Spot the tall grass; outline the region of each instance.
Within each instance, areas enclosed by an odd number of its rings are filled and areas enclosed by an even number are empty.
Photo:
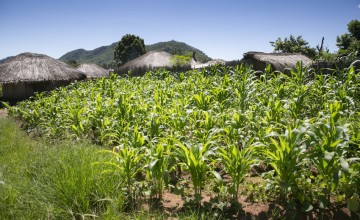
[[[105,211],[111,201],[115,204],[121,204],[121,196],[117,195],[116,191],[117,181],[116,177],[106,176],[102,175],[97,166],[91,166],[92,162],[100,159],[104,156],[97,153],[99,149],[95,146],[85,143],[79,143],[75,144],[71,142],[48,143],[42,140],[34,140],[28,137],[24,132],[19,129],[14,120],[7,118],[0,118],[0,204],[0,219],[26,219],[63,218],[67,219],[74,218],[80,218],[86,216],[97,216]]]

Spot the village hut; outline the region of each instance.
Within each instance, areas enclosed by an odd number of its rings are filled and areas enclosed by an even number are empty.
[[[173,56],[169,53],[162,51],[150,51],[145,54],[126,63],[119,68],[119,72],[121,73],[125,73],[129,71],[129,70],[134,71],[139,71],[150,70],[156,68],[167,67],[171,67],[172,65],[171,59]]]
[[[82,72],[86,75],[87,79],[94,79],[98,78],[107,77],[109,76],[109,71],[95,64],[80,64],[76,69]]]
[[[50,91],[57,87],[67,85],[76,80],[81,80],[86,78],[86,75],[80,71],[72,68],[66,64],[60,61],[45,55],[32,53],[23,53],[5,61],[4,63],[0,64],[0,83],[2,83],[3,93],[2,99],[11,101],[22,100],[34,95],[35,92]]]
[[[204,68],[215,65],[226,65],[226,61],[221,59],[215,59],[211,60],[205,63],[198,63],[194,65],[194,69],[199,69]]]
[[[244,65],[248,66],[252,66],[253,69],[257,71],[264,71],[267,65],[271,65],[272,71],[278,71],[287,73],[289,69],[295,69],[297,62],[302,62],[302,66],[309,66],[312,64],[312,60],[306,56],[301,54],[283,53],[273,53],[253,52],[245,53],[243,58],[240,62]]]

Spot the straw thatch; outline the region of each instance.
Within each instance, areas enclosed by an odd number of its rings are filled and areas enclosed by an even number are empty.
[[[198,63],[195,65],[194,66],[195,69],[205,68],[210,66],[217,65],[225,65],[226,63],[226,61],[221,59],[213,59],[215,60],[211,60],[205,63]]]
[[[104,77],[108,77],[109,75],[109,71],[95,64],[80,64],[76,69],[84,73],[88,79],[92,79]]]
[[[23,53],[5,61],[4,63],[0,64],[0,83],[3,83],[3,99],[8,100],[20,100],[25,99],[31,96],[36,92],[47,91],[51,90],[57,87],[66,85],[76,80],[86,79],[86,76],[82,72],[72,68],[66,64],[62,62],[45,55],[30,53]]]
[[[301,61],[304,66],[310,66],[312,62],[312,60],[306,56],[301,54],[279,53],[271,53],[253,52],[249,52],[244,54],[244,58],[240,62],[246,65],[251,66],[252,66],[254,70],[260,71],[264,71],[265,67],[270,64],[273,71],[287,72],[288,69],[293,69],[296,67],[296,63]]]
[[[8,60],[0,65],[0,82],[5,83],[30,82],[52,81],[56,81],[63,80],[67,81],[84,79],[86,76],[81,72],[77,70],[72,68],[66,64],[60,61],[45,55],[32,53],[23,53]]]
[[[148,69],[159,67],[168,67],[172,65],[171,62],[172,55],[169,53],[162,51],[151,51],[137,58],[126,63],[119,68],[120,71],[124,70],[128,70],[147,67]]]

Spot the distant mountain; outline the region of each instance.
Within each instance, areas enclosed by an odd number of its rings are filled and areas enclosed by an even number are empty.
[[[75,61],[81,63],[94,63],[100,66],[107,67],[110,65],[113,60],[114,51],[117,44],[116,42],[108,46],[104,46],[91,50],[79,49],[71,51],[65,54],[58,59],[64,62]],[[185,43],[172,40],[167,42],[161,42],[154,44],[150,45],[146,45],[146,51],[165,51],[171,53],[176,51],[178,54],[182,54],[188,51],[196,51],[196,58],[201,62],[206,62],[212,59],[206,55],[206,54],[198,49],[188,45]]]
[[[108,46],[104,46],[91,50],[79,49],[71,51],[65,54],[58,59],[61,61],[66,62],[71,61],[75,61],[81,63],[94,63],[100,66],[108,66],[112,62],[114,54],[115,47],[118,43],[114,43]]]

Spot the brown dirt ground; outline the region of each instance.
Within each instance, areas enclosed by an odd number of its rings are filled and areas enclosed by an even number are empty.
[[[289,213],[293,217],[292,219],[306,220],[325,219],[338,219],[347,220],[356,219],[346,207],[339,207],[334,204],[329,208],[321,210],[315,208],[312,212],[306,213],[302,213],[298,212],[296,213],[288,212],[282,207],[278,205],[271,203],[264,203],[260,202],[256,203],[248,202],[246,196],[240,196],[239,201],[239,207],[233,208],[226,213],[224,217],[227,219],[257,219],[261,220],[270,219],[275,219],[279,217],[282,219],[286,219],[289,217]],[[176,213],[182,212],[186,210],[186,202],[182,199],[180,195],[176,195],[169,192],[165,192],[163,196],[162,207],[164,212],[168,215],[169,219],[174,219],[173,216],[176,216]],[[202,197],[201,205],[204,207],[206,203],[211,203],[212,195],[203,192]]]
[[[6,117],[8,115],[8,111],[5,109],[0,109],[0,117]]]
[[[238,200],[239,206],[231,208],[224,213],[226,219],[272,219],[280,217],[286,220],[289,215],[294,219],[305,220],[322,219],[340,219],[345,220],[356,219],[346,207],[338,205],[334,203],[329,208],[323,209],[314,208],[313,212],[306,213],[286,211],[282,206],[269,202],[250,202],[246,195],[241,195]],[[181,196],[166,190],[163,195],[163,199],[159,206],[169,217],[169,219],[174,219],[171,217],[176,216],[176,213],[182,212],[189,208],[187,203]],[[208,205],[213,208],[215,204],[212,200],[217,196],[203,191],[202,195],[201,206],[204,207]],[[246,181],[251,183],[260,184],[262,180],[258,177],[247,177]],[[189,185],[183,187],[191,187],[191,183]],[[190,192],[189,196],[191,197],[192,192]],[[246,189],[241,188],[241,191]]]

